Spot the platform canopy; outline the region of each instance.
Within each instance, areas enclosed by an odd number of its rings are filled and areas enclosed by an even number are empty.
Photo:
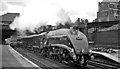
[[[1,37],[2,41],[3,43],[5,39],[8,38],[15,33],[15,30],[11,30],[9,26],[9,24],[11,24],[18,15],[19,17],[19,13],[7,13],[5,14],[0,16],[0,32],[3,34],[0,34],[0,35],[2,38]]]
[[[116,24],[120,24],[120,21],[106,21],[104,22],[94,22],[88,23],[87,27],[90,28],[97,28],[102,27],[102,28],[106,27],[110,27]]]

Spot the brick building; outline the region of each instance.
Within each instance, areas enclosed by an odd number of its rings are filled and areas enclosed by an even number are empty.
[[[98,6],[99,4],[98,9],[99,7],[97,14],[97,18],[98,22],[109,21],[115,21],[120,20],[120,0],[104,0],[101,2],[99,2]]]

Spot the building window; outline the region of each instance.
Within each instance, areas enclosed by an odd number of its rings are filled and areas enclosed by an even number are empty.
[[[115,20],[119,20],[120,19],[119,16],[115,16]]]
[[[119,11],[118,9],[117,14],[120,15],[120,10]]]
[[[114,8],[114,4],[109,4],[109,8]]]
[[[102,17],[107,17],[108,15],[108,13],[107,12],[103,12],[102,15]]]
[[[120,5],[117,5],[117,8],[120,9]]]
[[[119,16],[115,16],[116,20],[118,17]]]
[[[101,3],[100,3],[99,7],[99,11],[102,11],[110,9],[109,8],[109,4],[105,2]]]
[[[107,11],[103,13],[104,18],[105,17],[108,16],[108,12]]]
[[[114,10],[110,10],[110,14],[114,14]]]

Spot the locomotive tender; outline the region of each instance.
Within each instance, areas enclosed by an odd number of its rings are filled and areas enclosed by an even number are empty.
[[[47,32],[37,35],[35,35],[25,36],[20,39],[22,42],[22,43],[21,47],[27,49],[31,50],[35,52],[37,52],[42,56],[52,59],[56,61],[70,65],[70,66],[76,64],[74,65],[78,64],[77,65],[85,67],[87,64],[87,60],[90,60],[91,59],[91,55],[89,51],[88,45],[88,41],[86,36],[81,32],[73,29],[60,29],[52,31],[51,31],[47,33]]]

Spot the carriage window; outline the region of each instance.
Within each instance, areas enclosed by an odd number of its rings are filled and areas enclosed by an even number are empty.
[[[48,38],[47,45],[54,44],[58,44],[58,39],[54,38]]]
[[[70,43],[67,38],[59,38],[59,42],[60,44],[64,44],[68,46],[69,44],[70,46]]]

